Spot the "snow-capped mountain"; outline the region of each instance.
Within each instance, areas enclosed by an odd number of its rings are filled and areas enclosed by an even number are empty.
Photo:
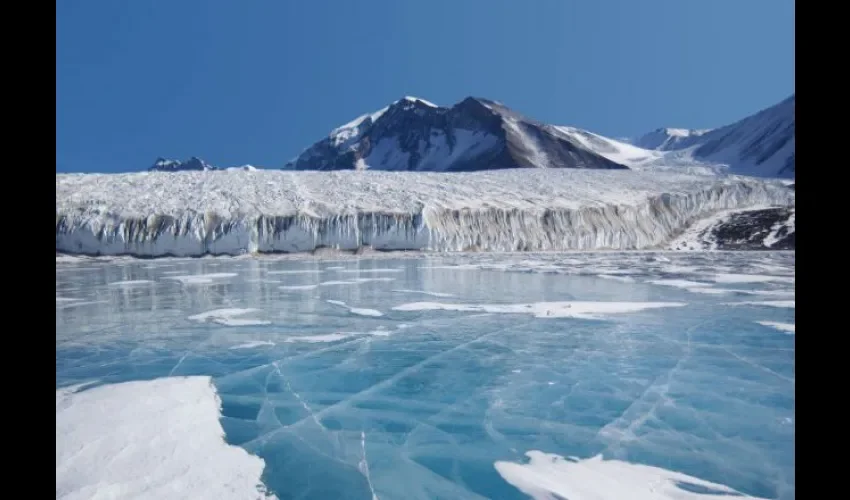
[[[439,106],[419,98],[405,97],[378,111],[364,115],[332,131],[328,137],[316,143],[286,165],[285,169],[304,170],[331,170],[362,169],[408,171],[471,171],[513,168],[561,168],[624,169],[628,167],[601,155],[554,127],[527,118],[494,101],[469,97],[449,108]]]
[[[675,153],[667,156],[689,157],[694,160],[711,164],[728,166],[729,171],[738,174],[773,177],[795,177],[795,94],[777,104],[727,126],[711,130],[658,129],[635,140],[634,145],[646,149]]]
[[[778,104],[730,125],[713,130],[658,129],[633,141],[615,140],[577,128],[544,124],[516,113],[501,103],[481,98],[468,98],[449,108],[441,107],[419,98],[405,97],[378,111],[363,115],[335,130],[288,163],[284,168],[298,170],[335,170],[358,169],[411,171],[473,171],[523,167],[658,170],[677,170],[693,173],[728,173],[769,177],[794,177],[795,124],[794,105],[796,97],[792,96]]]
[[[203,171],[218,170],[218,168],[208,164],[201,159],[196,157],[191,157],[190,159],[182,162],[177,160],[158,158],[148,170],[151,171],[173,172],[182,171]]]
[[[660,128],[648,133],[633,141],[634,145],[644,149],[663,151],[667,151],[686,148],[693,145],[706,133],[711,131],[711,129],[697,130],[673,128]]]

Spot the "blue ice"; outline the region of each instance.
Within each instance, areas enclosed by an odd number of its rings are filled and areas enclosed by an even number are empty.
[[[728,253],[660,254],[640,252],[594,254],[486,255],[404,258],[247,258],[56,261],[56,389],[86,383],[92,388],[129,381],[200,375],[210,376],[222,402],[220,420],[227,442],[260,457],[265,464],[261,482],[279,498],[353,499],[516,498],[571,493],[570,499],[616,495],[592,461],[594,456],[622,468],[607,476],[624,484],[653,471],[669,471],[695,480],[670,479],[673,488],[699,496],[701,479],[756,498],[795,498],[794,449],[795,408],[794,253]],[[634,304],[668,304],[653,308],[622,308]]]

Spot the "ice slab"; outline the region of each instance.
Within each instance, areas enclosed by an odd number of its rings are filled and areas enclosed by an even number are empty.
[[[320,285],[284,285],[277,288],[285,291],[312,290],[316,289]]]
[[[723,485],[660,468],[614,460],[604,460],[600,455],[584,460],[563,457],[534,450],[526,453],[529,461],[523,464],[503,461],[496,462],[495,467],[504,479],[535,500],[552,500],[558,498],[573,500],[629,499],[634,500],[714,500],[727,497],[734,498],[757,499]]]
[[[657,308],[686,306],[686,303],[674,302],[583,302],[575,301],[573,302],[544,302],[524,304],[458,304],[431,302],[419,302],[403,304],[392,308],[396,311],[423,311],[434,310],[518,314],[529,314],[539,318],[573,318],[596,319],[612,314],[632,313]]]
[[[150,280],[128,280],[126,281],[118,281],[109,284],[112,286],[116,286],[129,287],[133,286],[146,285],[154,282]]]
[[[290,337],[286,339],[286,342],[291,343],[301,342],[316,343],[334,342],[355,336],[355,333],[330,333],[332,334],[312,335],[307,335]]]
[[[795,324],[769,321],[757,321],[757,323],[766,326],[774,328],[781,331],[793,334],[795,333]]]
[[[378,310],[367,308],[360,308],[348,306],[345,302],[340,301],[336,300],[327,300],[326,302],[346,309],[352,314],[363,316],[379,317],[384,315]]]
[[[658,285],[669,286],[687,289],[695,288],[700,287],[710,287],[712,284],[706,283],[693,281],[681,279],[661,279],[657,280],[652,280],[647,283],[649,283]]]
[[[225,444],[223,428],[219,422],[220,401],[209,377],[177,377],[100,386],[77,393],[74,388],[56,391],[56,498],[66,500],[97,498],[150,499],[216,498],[225,500],[275,498],[265,493],[260,481],[264,466],[263,460],[238,447]]]
[[[259,347],[270,346],[274,346],[276,343],[269,341],[250,341],[231,347],[231,349],[250,349]]]
[[[209,274],[174,276],[168,276],[164,279],[176,280],[185,285],[196,284],[211,284],[216,282],[216,280],[220,280],[237,277],[238,273],[209,273]]]
[[[393,292],[399,293],[403,293],[420,294],[438,297],[451,297],[454,295],[448,293],[427,291],[421,290],[414,290],[394,289]]]
[[[740,305],[761,306],[783,308],[795,308],[795,300],[774,300],[770,301],[744,301],[733,303],[728,304],[730,305]]]
[[[718,283],[751,283],[774,282],[779,282],[794,283],[794,278],[790,277],[771,275],[734,274],[717,274],[713,279]]]
[[[319,274],[323,271],[316,269],[310,269],[306,270],[279,270],[267,271],[266,274],[271,275],[295,275],[306,274],[311,275],[315,274]]]
[[[193,315],[188,317],[189,320],[200,322],[211,321],[223,325],[234,326],[266,325],[271,323],[270,321],[244,318],[237,318],[240,316],[252,313],[259,312],[259,309],[251,308],[222,308]]]

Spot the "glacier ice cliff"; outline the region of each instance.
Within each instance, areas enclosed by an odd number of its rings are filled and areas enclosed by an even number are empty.
[[[694,222],[723,210],[753,207],[786,207],[795,205],[794,191],[778,181],[731,176],[723,177],[613,170],[545,170],[514,169],[457,174],[361,171],[306,172],[264,171],[247,172],[237,171],[113,174],[56,174],[56,252],[98,255],[172,256],[229,255],[260,252],[306,252],[325,247],[349,250],[372,247],[377,250],[480,251],[617,250],[657,248],[671,241]]]

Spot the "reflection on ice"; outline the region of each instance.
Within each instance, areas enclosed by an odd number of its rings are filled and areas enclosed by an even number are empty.
[[[795,498],[794,449],[794,253],[708,254],[605,253],[592,254],[455,255],[415,258],[392,257],[319,259],[280,257],[148,260],[57,259],[56,293],[57,394],[117,401],[132,408],[153,385],[193,400],[156,413],[127,410],[105,414],[89,411],[83,423],[57,405],[57,419],[68,423],[57,439],[57,485],[63,462],[62,485],[76,477],[80,488],[123,477],[114,467],[127,466],[141,478],[152,466],[163,487],[182,485],[191,497],[229,498],[226,493],[199,488],[229,482],[251,499],[258,479],[280,498],[478,498],[521,499],[530,494],[582,498],[609,498],[627,490],[626,498],[700,498],[709,490],[733,489],[759,498]],[[161,459],[155,442],[181,457],[199,450],[226,465]],[[111,433],[108,447],[97,448],[84,434],[97,427]],[[173,428],[131,450],[123,431],[142,436]],[[59,453],[87,442],[86,460]],[[638,496],[654,480],[656,496]],[[200,423],[190,433],[181,423],[184,418]],[[764,307],[763,298],[783,302],[784,307]],[[205,393],[193,380],[213,380]],[[79,393],[62,389],[80,384],[91,384]],[[146,285],[120,286],[113,283],[144,281]],[[214,388],[221,408],[211,403]]]

